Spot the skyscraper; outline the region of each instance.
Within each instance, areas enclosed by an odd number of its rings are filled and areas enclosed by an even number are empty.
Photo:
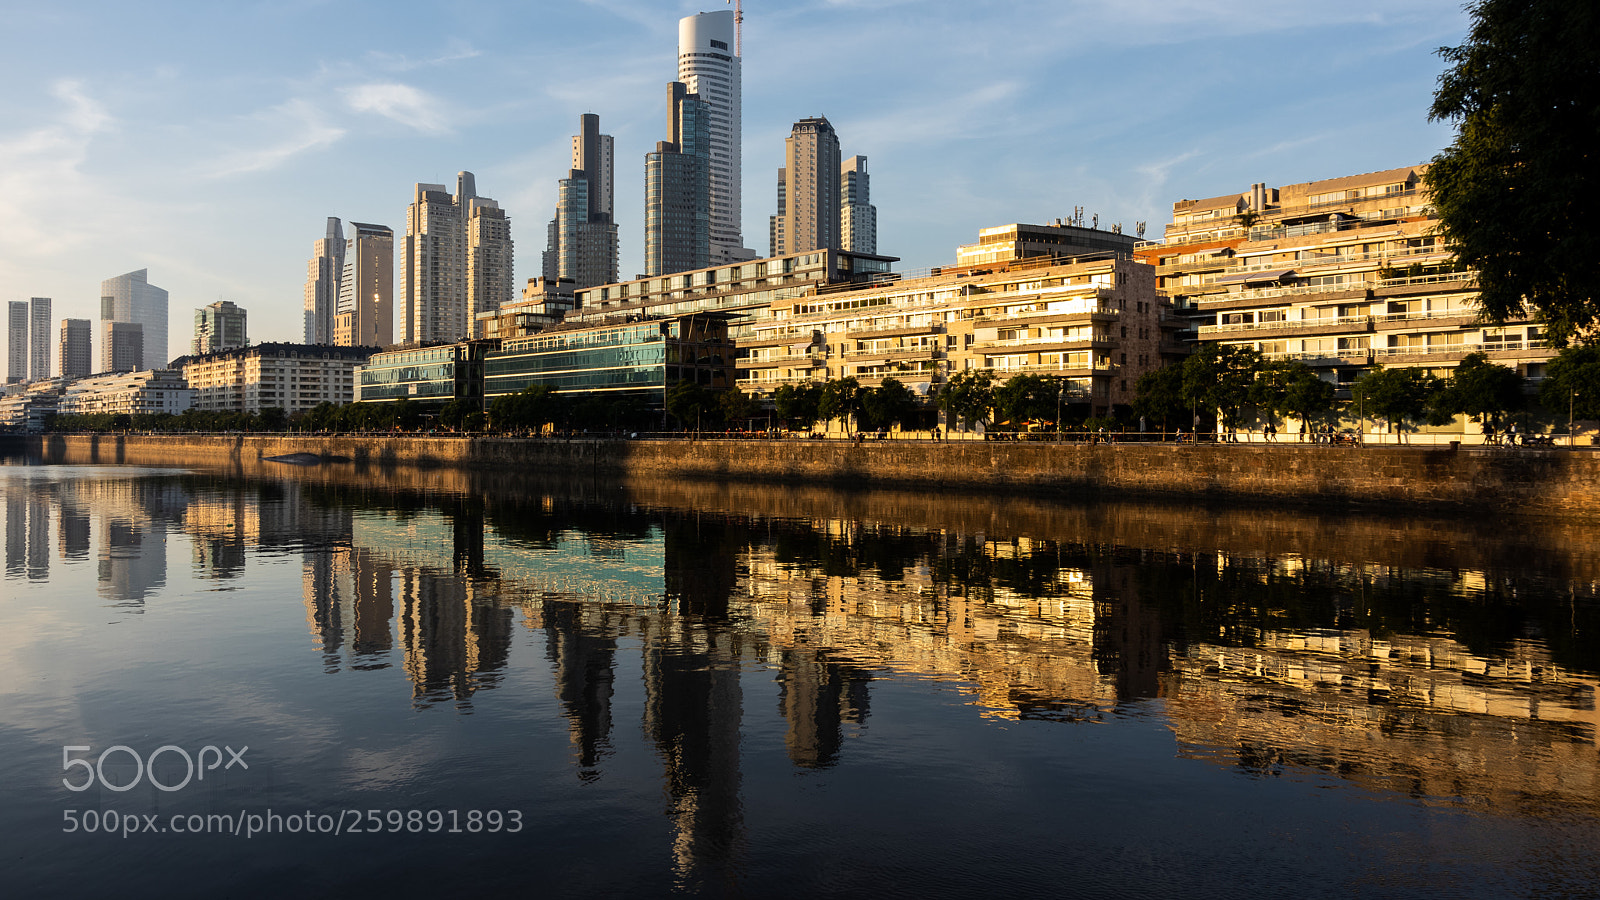
[[[754,257],[754,253],[743,248],[741,187],[742,181],[742,61],[737,51],[735,12],[725,10],[699,14],[679,19],[678,80],[686,85],[687,92],[698,95],[709,107],[709,139],[708,156],[710,195],[709,224],[711,265]]]
[[[26,380],[28,371],[29,328],[29,304],[25,301],[9,301],[8,306],[7,329],[7,356],[6,383],[19,383]]]
[[[92,337],[92,322],[86,319],[65,319],[61,321],[59,353],[61,368],[61,375],[65,378],[78,378],[87,376],[93,372]]]
[[[785,143],[785,167],[779,173],[781,217],[773,227],[774,256],[816,249],[840,249],[840,148],[837,134],[825,117],[803,119],[795,123]]]
[[[548,233],[550,243],[545,268],[546,278],[572,280],[576,289],[618,281],[617,227],[614,217],[614,145],[612,136],[599,134],[599,116],[585,113],[580,120],[580,133],[573,137],[572,167],[567,177],[559,182],[557,213]]]
[[[646,158],[646,182],[645,267],[648,277],[703,268],[710,266],[709,106],[680,81],[669,84],[669,140],[661,142]]]
[[[325,236],[314,242],[313,255],[308,264],[308,277],[304,290],[304,322],[303,341],[307,344],[333,344],[333,321],[339,297],[346,245],[339,218],[328,217]]]
[[[168,292],[148,283],[147,269],[140,269],[102,282],[101,296],[102,300],[101,319],[109,322],[136,323],[142,325],[142,352],[136,370],[163,368],[168,364]],[[110,365],[113,346],[108,340],[102,347],[103,360],[102,371],[120,371]]]
[[[29,347],[29,380],[47,380],[51,375],[51,298],[43,297],[35,297],[30,300]]]
[[[101,373],[144,371],[147,367],[145,363],[143,324],[103,319]]]
[[[400,339],[405,344],[460,340],[471,335],[473,314],[494,309],[515,298],[513,247],[508,219],[495,200],[477,196],[472,172],[459,172],[455,196],[448,194],[444,185],[418,183],[408,209],[401,288]]]
[[[193,340],[191,346],[191,354],[196,356],[248,345],[246,311],[230,301],[220,300],[195,311]]]
[[[870,203],[870,183],[866,156],[858,155],[845,160],[842,167],[840,181],[840,250],[876,255],[877,251],[876,238],[876,208]]]
[[[344,270],[340,280],[331,343],[341,346],[385,346],[394,343],[394,234],[388,226],[351,222],[352,230],[342,254]]]

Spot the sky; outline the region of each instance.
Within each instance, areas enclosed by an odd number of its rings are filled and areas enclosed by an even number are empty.
[[[403,228],[414,182],[453,184],[458,170],[474,171],[479,194],[498,200],[512,220],[518,285],[536,274],[579,115],[592,111],[616,143],[616,201],[624,279],[642,271],[644,155],[666,136],[665,84],[675,79],[677,19],[727,6],[716,0],[570,0],[114,2],[0,0],[10,37],[0,68],[0,300],[53,297],[53,318],[98,318],[100,281],[139,268],[170,293],[171,355],[186,353],[196,308],[224,298],[248,309],[251,342],[300,341],[306,263],[330,216]],[[1442,64],[1436,49],[1462,42],[1469,22],[1459,0],[747,0],[743,39],[744,243],[764,256],[785,138],[795,120],[825,114],[838,131],[844,156],[868,156],[880,253],[900,257],[902,272],[948,263],[983,227],[1070,217],[1074,209],[1158,238],[1176,201],[1425,163],[1453,140],[1450,126],[1426,120]]]

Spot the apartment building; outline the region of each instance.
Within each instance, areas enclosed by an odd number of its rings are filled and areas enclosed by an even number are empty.
[[[1473,273],[1462,268],[1435,233],[1437,224],[1427,197],[1425,165],[1272,188],[1256,183],[1248,192],[1173,203],[1174,218],[1161,242],[1140,246],[1138,256],[1155,264],[1161,290],[1194,324],[1198,342],[1249,345],[1269,359],[1298,359],[1318,370],[1322,377],[1345,388],[1373,365],[1420,367],[1445,376],[1468,354],[1478,351],[1532,379],[1541,378],[1552,353],[1537,322],[1523,320],[1496,327],[1480,326]]]
[[[280,408],[291,414],[308,410],[324,402],[343,405],[355,399],[355,369],[375,353],[377,348],[268,343],[216,353],[182,358],[174,362],[194,393],[194,406],[201,410],[258,413],[263,409]]]
[[[864,287],[820,287],[805,296],[772,303],[771,312],[740,337],[739,388],[759,397],[769,397],[780,385],[853,376],[868,388],[891,376],[926,397],[957,372],[984,370],[1001,380],[1022,372],[1065,378],[1067,402],[1097,413],[1132,402],[1138,376],[1162,365],[1163,333],[1173,330],[1157,292],[1152,268],[1125,255],[1098,254],[1079,258],[1038,257],[982,269],[954,268],[924,277]]]
[[[144,370],[132,372],[98,375],[78,380],[67,385],[60,399],[59,412],[64,415],[82,415],[103,413],[136,415],[164,413],[179,414],[193,406],[194,392],[186,384],[182,374],[175,370]]]

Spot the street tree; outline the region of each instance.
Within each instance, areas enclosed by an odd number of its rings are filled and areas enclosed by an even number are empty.
[[[876,427],[888,428],[898,424],[903,427],[916,415],[918,404],[916,397],[903,383],[892,377],[885,377],[876,389],[863,391],[862,405],[867,417]]]
[[[1482,316],[1495,323],[1536,313],[1557,345],[1582,335],[1600,319],[1600,231],[1591,226],[1593,211],[1600,202],[1600,143],[1594,139],[1600,118],[1600,5],[1591,0],[1477,0],[1468,6],[1472,24],[1465,44],[1438,51],[1450,66],[1441,76],[1429,118],[1457,125],[1457,139],[1433,160],[1426,177],[1443,236],[1462,264],[1476,271]]]
[[[1574,419],[1589,420],[1600,419],[1600,344],[1566,346],[1546,367],[1546,376],[1540,385],[1539,398],[1542,405],[1553,414],[1565,409]]]
[[[682,430],[699,430],[705,423],[706,413],[714,408],[715,400],[711,391],[692,381],[681,381],[668,392],[665,403],[667,412],[677,419]]]
[[[1297,417],[1302,423],[1301,433],[1302,439],[1313,423],[1320,419],[1333,407],[1336,391],[1334,384],[1319,377],[1308,366],[1304,372],[1298,372],[1288,385],[1282,401],[1282,411]]]
[[[1133,405],[1134,413],[1152,422],[1161,422],[1161,431],[1166,432],[1170,423],[1183,423],[1187,419],[1190,406],[1183,394],[1183,369],[1181,365],[1170,365],[1144,373],[1135,384],[1136,395]]]
[[[778,387],[774,393],[775,411],[778,417],[792,428],[800,430],[810,430],[819,418],[819,408],[822,390],[822,386],[814,381],[797,384],[786,384]]]
[[[854,376],[846,376],[836,379],[830,379],[823,385],[818,407],[818,414],[822,419],[830,421],[836,419],[840,420],[842,429],[848,434],[851,429],[851,419],[860,413],[862,408],[862,390],[858,379]]]
[[[994,406],[993,376],[988,370],[966,370],[953,375],[939,392],[936,402],[948,415],[958,418],[968,430],[980,424],[988,425]]]
[[[748,428],[749,419],[757,413],[755,400],[737,388],[728,388],[720,393],[717,400],[720,415],[730,428]]]
[[[1243,409],[1250,401],[1252,387],[1262,363],[1260,352],[1245,345],[1208,344],[1186,359],[1183,366],[1183,397],[1193,405],[1218,413],[1224,426],[1230,430],[1243,426]]]
[[[1362,375],[1352,386],[1352,396],[1364,415],[1386,420],[1400,442],[1407,426],[1426,420],[1436,392],[1440,389],[1437,380],[1421,368],[1388,368],[1378,365]]]
[[[1015,427],[1026,421],[1048,421],[1055,424],[1060,406],[1062,383],[1057,379],[1034,374],[1025,373],[1013,376],[994,390],[994,408],[996,418],[1001,421],[1008,421]]]
[[[1464,413],[1470,420],[1483,423],[1487,430],[1500,431],[1506,416],[1522,409],[1526,404],[1523,379],[1514,369],[1491,362],[1484,352],[1475,352],[1466,355],[1447,381],[1442,384],[1433,405],[1440,419]]]

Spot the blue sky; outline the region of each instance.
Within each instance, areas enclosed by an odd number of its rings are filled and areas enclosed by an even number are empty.
[[[140,267],[171,294],[171,352],[186,351],[194,308],[224,298],[248,308],[252,341],[298,340],[306,259],[328,216],[390,225],[400,234],[413,182],[450,183],[462,168],[512,216],[519,284],[535,273],[579,114],[594,111],[615,141],[623,277],[642,269],[643,156],[665,133],[664,86],[675,77],[676,19],[725,5],[709,0],[553,0],[178,2],[0,2],[11,39],[0,63],[0,299],[53,296],[55,318],[97,318],[100,280]],[[1459,0],[1042,0],[748,0],[744,33],[744,240],[764,255],[784,137],[795,119],[826,114],[839,132],[844,154],[869,156],[881,252],[902,257],[903,270],[943,264],[983,226],[1066,217],[1079,205],[1105,225],[1145,220],[1158,236],[1174,201],[1425,162],[1451,140],[1450,128],[1425,120],[1441,64],[1434,49],[1460,42],[1468,24]]]

